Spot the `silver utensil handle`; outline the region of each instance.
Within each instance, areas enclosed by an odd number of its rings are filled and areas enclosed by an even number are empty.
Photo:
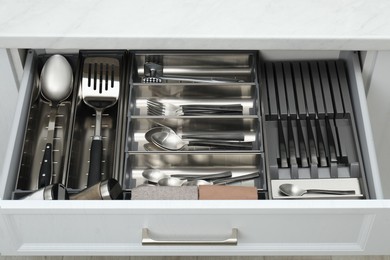
[[[162,245],[170,246],[183,245],[189,245],[200,246],[198,245],[207,246],[223,245],[230,246],[237,245],[238,243],[238,229],[233,227],[231,236],[229,238],[221,240],[156,240],[152,238],[151,239],[150,233],[148,228],[143,228],[142,231],[142,245],[146,246],[149,245],[155,246],[157,245],[161,246]]]
[[[351,195],[356,194],[355,190],[332,190],[314,189],[309,189],[305,192],[308,194],[319,194],[317,193],[324,194],[342,195]]]
[[[234,183],[247,180],[255,179],[259,177],[260,176],[259,172],[254,172],[254,173],[243,175],[231,178],[221,179],[215,180],[213,183],[216,185],[222,185]]]

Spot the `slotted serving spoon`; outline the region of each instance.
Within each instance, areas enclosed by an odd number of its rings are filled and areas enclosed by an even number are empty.
[[[82,97],[85,104],[95,109],[96,115],[95,130],[91,145],[90,154],[90,160],[87,186],[89,187],[99,182],[101,178],[101,165],[103,146],[101,131],[102,112],[106,109],[114,105],[118,101],[120,86],[120,65],[118,60],[114,58],[102,57],[94,58],[90,57],[85,59],[83,68],[82,87]]]

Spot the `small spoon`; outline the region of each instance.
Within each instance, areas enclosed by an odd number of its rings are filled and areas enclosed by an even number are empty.
[[[252,142],[239,142],[217,141],[186,141],[179,137],[176,133],[168,132],[157,132],[153,134],[152,133],[151,137],[153,144],[163,149],[167,150],[171,150],[175,151],[180,150],[187,146],[203,146],[216,147],[228,149],[232,149],[241,150],[243,149],[248,150],[252,149]]]
[[[50,184],[53,170],[53,164],[52,166],[53,156],[52,152],[53,148],[53,143],[57,110],[60,103],[69,97],[72,91],[73,83],[73,73],[72,68],[66,59],[66,58],[60,55],[53,55],[48,59],[43,67],[40,78],[41,92],[43,97],[50,102],[50,112],[47,136],[47,141],[40,169],[38,183],[39,189]]]
[[[285,195],[290,196],[302,196],[305,194],[324,194],[343,195],[348,195],[355,194],[355,190],[335,190],[315,189],[303,189],[296,185],[287,183],[288,184],[283,184],[279,186],[280,191]]]

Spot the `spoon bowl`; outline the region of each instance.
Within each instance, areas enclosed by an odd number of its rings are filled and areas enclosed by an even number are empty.
[[[66,58],[61,55],[52,55],[46,62],[42,70],[40,79],[40,83],[42,96],[46,99],[52,104],[58,104],[69,97],[72,91],[73,83],[73,72],[71,67]]]

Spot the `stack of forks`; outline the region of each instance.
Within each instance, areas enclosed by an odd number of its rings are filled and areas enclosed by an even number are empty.
[[[209,115],[243,115],[243,108],[241,104],[217,105],[182,105],[178,106],[173,104],[167,103],[163,103],[157,100],[151,99],[147,99],[147,114],[154,116],[186,116]]]

